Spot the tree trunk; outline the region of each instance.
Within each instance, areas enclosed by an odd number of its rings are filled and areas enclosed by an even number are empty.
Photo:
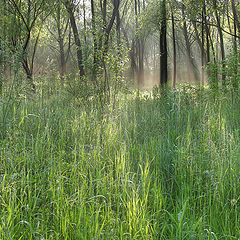
[[[1,52],[3,51],[1,42],[1,38],[0,41],[0,97],[2,94],[3,80],[3,76],[4,70],[3,72],[4,66],[4,61],[2,57],[1,56]]]
[[[238,70],[238,66],[239,62],[238,60],[239,58],[237,48],[237,28],[240,35],[240,29],[239,22],[238,18],[235,4],[234,0],[231,0],[232,6],[232,10],[234,18],[234,28],[233,45],[233,52],[235,57],[233,58],[235,59],[234,66],[234,76],[232,82],[233,88],[234,90],[238,90],[238,84],[239,84],[237,80]],[[229,21],[230,23],[230,20]]]
[[[161,13],[161,20],[160,25],[161,23],[160,30],[160,86],[163,87],[167,84],[168,80],[167,61],[167,19],[166,4],[166,0],[162,0],[161,4],[160,8],[161,7],[160,11]]]
[[[98,66],[98,62],[97,58],[98,58],[97,54],[98,50],[97,47],[96,30],[96,26],[95,13],[95,9],[94,0],[91,0],[91,6],[92,22],[92,28],[93,42],[94,46],[93,47],[93,79],[95,82],[97,73]]]
[[[66,1],[65,4],[65,6],[68,12],[70,17],[70,21],[74,36],[75,43],[77,47],[77,53],[78,67],[80,75],[82,78],[84,75],[84,67],[83,62],[82,47],[77,27],[76,22],[73,11],[73,4],[68,1]]]
[[[60,77],[63,82],[64,80],[64,79],[66,72],[66,62],[64,48],[64,42],[62,37],[60,37],[59,40],[60,56]]]
[[[126,30],[122,27],[123,36],[124,36],[126,43],[128,49],[130,49],[129,54],[130,63],[131,67],[130,77],[132,80],[135,79],[136,66],[135,57],[135,39],[133,39],[131,45],[130,44],[127,34]]]
[[[222,85],[225,89],[226,85],[226,75],[225,71],[226,67],[225,60],[225,52],[224,43],[223,34],[221,26],[220,18],[218,13],[216,0],[213,0],[213,5],[216,19],[217,23],[217,25],[220,41],[221,56],[222,66]]]
[[[203,11],[204,21],[204,25],[206,37],[206,62],[207,60],[206,64],[208,64],[210,61],[210,50],[209,35],[209,28],[207,23],[207,19],[206,4],[204,0]]]
[[[171,13],[172,29],[172,35],[173,43],[172,41],[173,45],[173,72],[172,85],[174,89],[176,86],[176,44],[175,29],[175,23],[173,9],[171,9]]]
[[[83,15],[84,29],[84,40],[86,46],[87,44],[87,33],[86,18],[86,9],[85,0],[83,0]],[[91,1],[92,3],[92,0]]]
[[[64,40],[61,25],[61,17],[60,6],[58,6],[56,19],[57,23],[58,39],[60,54],[60,77],[62,81],[64,81],[64,77],[66,73],[66,63],[64,47]]]
[[[120,47],[121,35],[121,27],[120,29],[121,24],[120,13],[118,8],[117,12],[116,21],[117,19],[116,23],[116,27],[117,37],[117,43],[118,49]]]
[[[137,82],[138,86],[142,86],[144,82],[144,71],[143,54],[143,41],[140,37],[138,33],[137,34],[135,42],[136,48],[136,52],[138,65],[137,70]],[[139,29],[139,20],[140,10],[141,12],[140,4],[139,0],[135,0],[135,9],[136,27],[136,31],[140,30]]]
[[[113,0],[113,4],[114,6],[111,18],[108,25],[106,26],[105,33],[104,51],[104,56],[105,56],[108,50],[108,46],[110,33],[112,29],[114,22],[118,12],[120,3],[120,0]],[[107,19],[103,20],[106,21],[106,20]]]
[[[24,70],[26,74],[27,79],[32,88],[33,92],[37,91],[36,90],[36,87],[33,81],[33,72],[31,71],[31,67],[29,65],[27,58],[27,56],[24,56],[23,59],[22,65]]]
[[[191,46],[191,44],[189,38],[187,27],[185,15],[185,7],[182,3],[182,13],[184,21],[183,24],[183,32],[185,40],[187,53],[188,65],[188,72],[193,74],[194,77],[196,82],[198,83],[199,81],[199,76],[197,70],[196,64],[192,55]]]
[[[203,27],[202,27],[202,36],[200,36],[200,35],[197,28],[196,22],[194,20],[190,21],[192,22],[194,28],[195,36],[196,39],[198,44],[201,51],[201,82],[203,86],[204,82],[204,69],[206,61],[206,56],[204,46],[204,31]],[[202,20],[202,26],[203,26],[203,22]]]
[[[238,31],[238,36],[240,37],[240,24],[238,16],[236,7],[235,2],[235,0],[231,0],[232,8],[233,15],[234,19],[234,24]],[[240,38],[239,39],[240,42]]]

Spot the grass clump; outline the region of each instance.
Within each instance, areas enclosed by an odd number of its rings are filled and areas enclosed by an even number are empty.
[[[232,97],[226,93],[213,96],[210,91],[185,87],[161,96],[158,92],[152,95],[130,93],[117,96],[114,109],[109,105],[104,108],[95,105],[83,106],[76,101],[69,101],[63,91],[49,92],[43,90],[35,96],[17,96],[10,94],[2,97],[0,105],[1,132],[0,139],[0,183],[0,239],[160,239],[240,239],[239,199],[240,189],[239,181],[240,153],[239,137],[240,113],[238,92]]]

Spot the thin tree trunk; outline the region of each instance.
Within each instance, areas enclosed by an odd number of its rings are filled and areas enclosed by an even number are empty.
[[[233,58],[235,59],[234,66],[234,75],[232,83],[233,84],[233,88],[234,90],[238,90],[238,83],[237,79],[238,71],[238,66],[239,62],[238,60],[239,58],[237,48],[237,28],[239,32],[240,35],[240,29],[239,22],[238,18],[235,4],[234,0],[231,0],[232,6],[232,10],[234,18],[234,29],[233,46],[233,52],[235,57]],[[229,22],[230,24],[230,20],[228,16]],[[229,28],[231,29],[230,26]]]
[[[213,5],[216,19],[217,23],[217,25],[220,41],[221,56],[222,66],[222,85],[225,89],[226,85],[226,75],[225,71],[226,67],[225,60],[225,54],[224,41],[223,34],[221,26],[220,18],[218,13],[216,0],[213,0]]]
[[[161,18],[160,35],[160,86],[163,87],[167,84],[168,80],[167,61],[167,23],[166,0],[162,0],[161,4],[160,8],[161,6],[160,12],[161,10]]]
[[[140,73],[139,75],[140,69],[139,71],[140,66],[139,65],[140,45],[139,37],[137,34],[135,37],[134,45],[135,49],[135,53],[137,61],[136,60],[137,64],[137,69],[136,67],[137,73],[137,84],[139,85],[141,84]],[[139,1],[135,0],[135,6],[134,4],[135,10],[135,23],[136,33],[139,27],[138,18],[138,2]]]
[[[204,0],[203,11],[204,20],[204,24],[205,30],[204,28],[206,35],[206,62],[207,60],[206,64],[208,64],[210,61],[210,50],[209,35],[209,28],[207,24],[207,19],[206,4]]]
[[[120,29],[121,24],[120,13],[118,8],[117,12],[116,21],[117,19],[116,23],[116,27],[117,37],[117,43],[119,49],[121,37],[121,27]]]
[[[113,0],[113,6],[114,6],[111,18],[107,26],[106,19],[106,0],[104,0],[103,5],[102,14],[103,12],[103,24],[104,38],[104,42],[102,46],[102,38],[100,37],[99,43],[99,47],[100,49],[103,45],[103,58],[105,57],[108,51],[108,49],[110,33],[112,29],[115,19],[117,15],[120,3],[120,0]]]
[[[130,63],[131,67],[131,71],[130,75],[131,79],[135,79],[136,66],[135,57],[135,42],[133,41],[135,41],[133,38],[131,45],[130,44],[127,34],[126,30],[122,27],[122,32],[126,42],[127,48],[130,49],[129,54]]]
[[[238,36],[240,37],[240,24],[238,16],[236,7],[235,2],[235,0],[231,0],[232,8],[233,15],[234,19],[234,24],[238,31]],[[240,38],[239,39],[240,42]]]
[[[64,44],[62,36],[60,39],[59,37],[59,41],[60,55],[60,77],[63,82],[66,72],[66,62],[64,48]]]
[[[182,14],[184,19],[183,26],[183,32],[185,40],[187,53],[188,63],[188,72],[193,74],[194,77],[196,82],[198,83],[199,81],[199,76],[197,70],[196,64],[195,64],[193,56],[192,57],[191,44],[189,38],[187,27],[185,15],[185,7],[182,3]]]
[[[97,54],[98,50],[97,47],[96,30],[96,26],[95,13],[95,9],[94,0],[91,0],[91,6],[92,22],[92,28],[93,42],[94,46],[93,47],[93,79],[95,82],[97,73],[98,65]]]
[[[172,32],[173,46],[173,78],[172,82],[173,80],[172,85],[174,89],[176,86],[176,43],[175,28],[175,23],[173,9],[171,11],[172,28]]]
[[[201,36],[202,40],[202,44],[201,59],[201,79],[202,87],[205,83],[205,75],[204,70],[206,63],[206,55],[204,46],[205,44],[205,36],[204,31],[205,33],[204,22],[204,13],[202,10],[202,23],[201,28],[202,26],[202,32]]]
[[[201,37],[198,31],[197,26],[195,21],[191,21],[193,25],[195,34],[195,37],[201,51],[202,58],[202,62],[205,63],[206,61],[206,56],[204,46],[201,40]],[[204,65],[203,66],[204,68]]]
[[[65,5],[70,17],[70,21],[74,36],[75,43],[77,47],[77,53],[78,67],[80,74],[81,77],[85,76],[84,75],[83,54],[82,56],[82,47],[76,23],[73,11],[73,7],[71,3],[68,1],[64,3],[66,4]]]
[[[139,44],[138,43],[139,51],[138,59],[139,63],[139,74],[138,72],[139,76],[138,76],[139,78],[139,84],[141,87],[144,83],[144,41],[142,36],[138,36]],[[140,1],[138,0],[138,15],[140,15],[141,14],[141,10]]]
[[[131,75],[132,79],[135,79],[135,73],[139,70],[137,70],[138,68],[135,60],[136,52],[135,53],[136,46],[134,38],[132,41],[132,46],[130,52],[131,69]]]
[[[83,0],[83,14],[84,28],[84,40],[86,46],[87,44],[87,34],[86,19],[86,9],[85,0]]]
[[[60,54],[60,77],[63,82],[64,78],[64,77],[66,73],[66,63],[64,47],[64,42],[62,30],[61,25],[61,18],[60,5],[57,10],[57,14],[56,19],[57,23],[58,39]]]
[[[6,70],[7,67],[5,54],[4,53],[3,60],[3,71],[5,74]],[[3,40],[6,41],[6,23],[4,20],[3,29]],[[4,4],[3,9],[3,15],[6,16],[7,11],[6,0],[4,0],[3,3]],[[5,53],[5,49],[3,49],[4,51]]]

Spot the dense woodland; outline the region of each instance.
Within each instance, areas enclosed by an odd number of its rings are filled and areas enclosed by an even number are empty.
[[[37,239],[41,240],[72,239],[102,240],[109,239],[176,239],[240,239],[240,54],[240,2],[236,0],[0,0],[0,239],[7,240],[14,239]]]

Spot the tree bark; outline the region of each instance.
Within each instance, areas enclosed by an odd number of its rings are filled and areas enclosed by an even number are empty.
[[[219,35],[220,41],[221,56],[222,66],[222,85],[225,89],[226,85],[226,76],[225,69],[226,71],[225,57],[225,53],[224,42],[223,33],[222,31],[220,19],[217,8],[217,4],[216,0],[213,0],[213,6],[216,19],[217,23],[217,27]]]
[[[240,30],[239,21],[237,14],[236,8],[234,0],[231,0],[232,6],[232,10],[234,18],[234,34],[235,36],[233,38],[233,52],[235,57],[234,68],[234,77],[232,82],[234,91],[235,90],[238,90],[238,82],[237,80],[238,68],[239,60],[238,62],[239,57],[237,49],[237,31],[238,29],[238,34],[240,34]]]
[[[121,23],[120,14],[119,7],[117,11],[116,22],[116,26],[117,38],[117,42],[118,48],[120,47],[121,35]]]
[[[86,7],[85,0],[83,0],[83,15],[84,29],[84,41],[86,45],[87,43],[87,26],[86,23],[87,25],[86,20]],[[91,1],[92,3],[92,0]]]
[[[238,31],[238,35],[240,38],[240,22],[238,16],[236,7],[235,2],[235,0],[231,0],[232,9],[234,20],[234,24]],[[235,35],[237,35],[236,32],[235,30]],[[240,42],[240,39],[239,40]]]
[[[114,6],[111,18],[108,25],[106,26],[105,33],[104,51],[105,54],[104,55],[106,54],[108,50],[108,46],[110,33],[112,29],[115,19],[117,15],[120,3],[120,0],[113,0],[113,4]],[[106,16],[104,16],[104,21],[106,21]]]
[[[202,36],[200,36],[200,32],[199,34],[196,23],[194,20],[191,20],[192,23],[194,28],[195,36],[197,42],[199,46],[201,53],[201,82],[203,86],[204,82],[204,69],[206,62],[206,55],[204,45],[204,31],[203,27],[202,27]],[[203,26],[203,22],[202,20],[202,25]]]
[[[204,20],[204,14],[202,10],[202,21],[201,25],[202,31],[201,35],[202,43],[201,60],[201,82],[203,86],[205,82],[205,74],[204,70],[206,63],[206,58],[205,45],[204,47],[205,43],[205,35]]]
[[[58,6],[56,14],[57,15],[56,18],[57,25],[58,37],[59,50],[60,56],[60,77],[63,82],[64,78],[64,77],[66,73],[66,61],[64,47],[64,39],[62,30],[61,25],[61,17],[60,6]]]
[[[195,64],[194,57],[192,55],[191,45],[188,33],[186,21],[185,12],[185,7],[182,3],[182,13],[184,21],[183,24],[183,32],[186,45],[186,49],[188,62],[188,72],[193,74],[194,77],[196,82],[198,83],[199,81],[199,75],[198,75],[196,63]]]
[[[74,14],[73,10],[73,6],[71,2],[67,1],[64,2],[66,8],[68,12],[70,17],[70,21],[74,36],[75,43],[77,47],[77,53],[78,67],[81,78],[82,77],[84,76],[84,66],[83,62],[82,47],[81,42],[80,40],[78,31]]]
[[[98,65],[98,55],[97,57],[98,53],[97,54],[98,50],[97,46],[96,31],[96,24],[95,13],[95,9],[94,0],[91,0],[91,8],[92,20],[91,18],[92,22],[92,28],[93,42],[93,46],[94,44],[93,49],[93,80],[96,80],[96,77]]]
[[[209,35],[209,28],[207,22],[207,17],[206,4],[204,0],[203,9],[204,24],[204,28],[206,36],[206,62],[207,60],[206,64],[208,64],[210,61],[210,50]]]
[[[172,36],[173,42],[172,40],[173,46],[173,70],[172,85],[174,89],[176,86],[176,43],[175,28],[175,21],[174,16],[173,9],[171,9],[171,13],[172,29]]]
[[[167,15],[166,4],[166,0],[162,0],[161,4],[160,8],[161,6],[160,12],[161,10],[160,33],[160,86],[163,87],[167,84],[168,80],[167,58]]]

